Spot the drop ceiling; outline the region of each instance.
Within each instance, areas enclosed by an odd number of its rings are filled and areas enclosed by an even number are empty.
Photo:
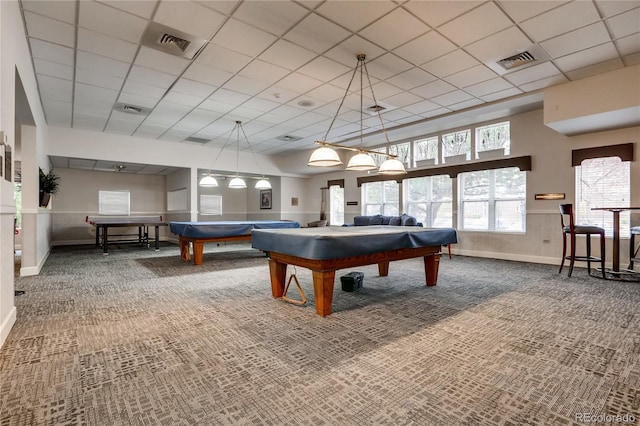
[[[379,104],[386,108],[380,115],[393,140],[429,133],[440,127],[541,106],[540,89],[640,63],[640,1],[176,1],[20,1],[44,111],[49,125],[216,147],[223,146],[236,120],[242,121],[253,151],[270,156],[313,148],[313,141],[323,139],[348,85],[358,53],[365,53],[376,102],[365,84],[364,109]],[[326,141],[360,144],[360,81],[347,97]],[[190,48],[180,56],[153,46],[146,34],[151,27],[162,28],[172,49],[190,38]],[[380,118],[365,111],[363,133],[380,136]],[[535,60],[507,60],[524,64],[507,70],[497,62],[528,51]],[[381,145],[384,139],[368,137],[365,146]]]

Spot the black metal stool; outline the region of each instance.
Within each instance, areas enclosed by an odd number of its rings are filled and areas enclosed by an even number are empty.
[[[628,269],[633,270],[635,260],[640,262],[640,258],[637,257],[640,249],[640,243],[637,248],[635,245],[635,236],[640,234],[640,226],[637,226],[630,228],[630,241],[629,245],[630,249],[630,263]]]

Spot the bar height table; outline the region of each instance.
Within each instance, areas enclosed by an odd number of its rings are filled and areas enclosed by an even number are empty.
[[[613,257],[612,261],[613,265],[611,272],[614,274],[621,274],[627,271],[620,271],[620,261],[619,257],[620,253],[620,212],[631,210],[640,210],[640,206],[628,206],[626,207],[597,207],[590,209],[596,211],[610,211],[613,215]]]

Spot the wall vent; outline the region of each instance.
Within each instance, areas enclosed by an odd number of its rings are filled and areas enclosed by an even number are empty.
[[[135,115],[148,115],[151,109],[145,107],[117,102],[114,105],[113,110]]]
[[[207,40],[201,39],[194,36],[172,28],[163,25],[156,22],[150,22],[148,25],[142,38],[142,45],[151,48],[192,60],[206,46]]]
[[[536,59],[531,52],[525,51],[500,60],[496,62],[506,70],[510,70],[514,68],[528,64],[537,60]]]
[[[189,137],[184,140],[187,142],[191,142],[203,144],[210,142],[210,139],[203,138],[192,136]]]

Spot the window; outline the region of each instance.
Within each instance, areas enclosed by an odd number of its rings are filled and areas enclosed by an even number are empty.
[[[630,201],[630,161],[621,161],[619,157],[607,157],[584,160],[575,170],[576,185],[575,218],[577,224],[586,224],[599,226],[604,228],[607,236],[613,236],[613,215],[607,211],[592,211],[591,208],[596,207],[627,206]],[[620,236],[629,236],[630,218],[629,211],[620,212]]]
[[[407,214],[414,216],[426,227],[450,227],[453,225],[452,204],[452,179],[447,175],[439,175],[404,180],[407,204],[406,209]]]
[[[510,122],[504,122],[476,128],[476,152],[478,153],[493,150],[504,149],[504,155],[508,155],[510,152]]]
[[[520,171],[517,167],[503,169],[479,171],[459,174],[460,186],[459,221],[459,228],[467,230],[499,231],[506,232],[524,232],[526,215],[525,203],[526,199],[526,173]]]
[[[364,200],[362,210],[362,215],[370,215],[381,214],[390,216],[399,214],[399,184],[395,181],[384,181],[380,182],[373,182],[362,184],[362,199]]]
[[[105,191],[99,190],[99,215],[130,215],[130,191]]]
[[[429,138],[415,141],[414,144],[414,153],[416,166],[419,167],[422,165],[439,164],[438,158],[439,142],[438,136]]]
[[[467,161],[471,150],[471,130],[464,130],[457,132],[442,135],[442,147],[444,159],[444,162],[447,163],[447,157],[464,156]]]
[[[333,185],[329,187],[330,203],[330,217],[329,223],[335,226],[344,225],[344,189],[339,185]]]
[[[222,216],[222,196],[218,195],[211,195],[201,194],[200,197],[200,213],[203,215],[213,215]]]
[[[389,146],[389,154],[397,155],[397,159],[405,165],[405,167],[410,167],[410,156],[411,142],[402,143]]]

